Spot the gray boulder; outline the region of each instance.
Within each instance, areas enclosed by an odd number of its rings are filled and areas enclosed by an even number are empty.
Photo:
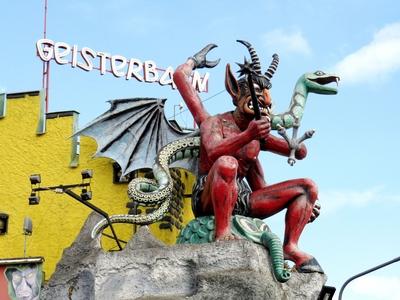
[[[141,227],[123,250],[118,252],[104,252],[100,247],[98,241],[90,239],[90,232],[94,225],[101,218],[95,214],[91,214],[82,229],[75,242],[65,250],[55,272],[42,290],[41,299],[122,299],[277,299],[317,299],[326,279],[325,274],[315,273],[293,273],[291,279],[285,283],[279,283],[274,277],[270,262],[270,256],[265,248],[246,240],[220,242],[196,245],[181,245],[167,246],[152,236],[146,226]]]

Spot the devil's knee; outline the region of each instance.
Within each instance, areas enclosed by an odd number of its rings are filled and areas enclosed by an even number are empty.
[[[303,182],[302,185],[305,191],[306,195],[308,195],[308,198],[314,203],[318,198],[318,188],[314,181],[310,179],[306,178],[302,180],[304,181]]]
[[[226,181],[231,181],[236,179],[238,164],[237,160],[233,157],[231,156],[220,156],[222,157],[218,158],[214,164],[214,168],[215,167],[218,174],[219,175]]]

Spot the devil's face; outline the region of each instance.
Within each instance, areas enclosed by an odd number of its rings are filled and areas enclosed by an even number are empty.
[[[249,42],[241,40],[236,40],[245,46],[248,50],[251,57],[251,63],[245,58],[243,64],[238,63],[240,70],[238,71],[241,77],[238,81],[231,71],[229,63],[226,67],[225,80],[225,86],[229,94],[231,95],[234,105],[237,106],[236,111],[247,118],[254,118],[254,110],[249,89],[248,80],[251,73],[250,78],[253,82],[256,96],[261,115],[268,117],[271,113],[271,98],[269,92],[271,85],[270,81],[276,70],[279,62],[279,56],[276,54],[272,55],[273,59],[269,67],[266,72],[262,75],[260,61],[256,52]]]
[[[237,108],[241,114],[247,115],[251,118],[254,118],[254,109],[253,105],[250,91],[248,87],[241,86],[240,90],[240,94],[237,100],[236,105],[237,103]],[[264,88],[260,88],[259,84],[254,84],[254,88],[256,96],[260,110],[261,115],[264,116],[269,117],[271,112],[271,105],[272,103],[270,94],[268,89]]]

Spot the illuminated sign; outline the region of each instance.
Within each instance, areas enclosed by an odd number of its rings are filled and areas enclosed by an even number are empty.
[[[104,52],[96,51],[88,47],[83,47],[79,50],[77,45],[72,46],[64,42],[55,42],[49,39],[41,39],[37,41],[36,46],[38,55],[42,61],[47,62],[54,59],[56,63],[61,65],[70,64],[72,68],[79,68],[85,71],[99,70],[100,74],[103,75],[108,71],[118,78],[122,77],[128,80],[134,79],[140,82],[157,83],[161,85],[170,85],[172,89],[177,89],[172,78],[174,70],[170,65],[165,70],[158,68],[155,62],[151,60],[142,61],[138,59],[134,58],[127,59],[126,57],[119,55],[114,55]],[[209,72],[202,76],[195,70],[192,76],[192,84],[195,89],[200,92],[206,92],[209,76]],[[110,66],[110,70],[107,69],[107,61]],[[94,64],[95,60],[99,63]]]

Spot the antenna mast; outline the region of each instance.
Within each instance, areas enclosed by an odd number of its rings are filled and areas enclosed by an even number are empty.
[[[49,94],[49,87],[50,67],[50,61],[45,61],[47,62],[43,62],[42,81],[42,89],[44,90],[45,94],[45,105],[46,113],[48,112]],[[47,35],[47,6],[48,0],[44,0],[44,25],[43,38],[46,39]]]

